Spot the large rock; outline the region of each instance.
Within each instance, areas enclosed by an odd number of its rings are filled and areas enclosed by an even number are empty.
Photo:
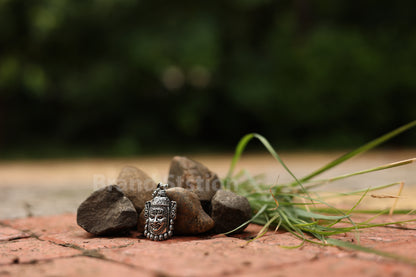
[[[137,225],[138,215],[132,203],[123,193],[119,187],[112,185],[98,190],[92,193],[79,207],[77,211],[77,221],[78,225],[88,232],[97,235],[114,235],[125,232],[132,229]]]
[[[250,219],[252,216],[252,211],[248,200],[244,197],[236,194],[232,192],[223,190],[218,190],[214,196],[211,203],[212,205],[212,209],[211,216],[215,223],[214,231],[217,233],[223,233],[231,231]],[[242,232],[246,227],[246,225],[235,232],[234,233]]]
[[[206,167],[200,163],[185,157],[175,156],[172,160],[169,173],[168,184],[172,187],[181,187],[196,193],[206,211],[210,210],[209,204],[216,191],[221,188],[221,183],[216,174],[212,172]]]
[[[214,221],[204,211],[196,194],[188,190],[182,188],[176,187],[165,190],[167,195],[171,201],[176,201],[177,204],[176,219],[174,222],[174,234],[198,234],[206,232],[210,230],[214,227]],[[138,231],[143,232],[144,227],[145,223],[144,211],[142,211],[139,217]]]
[[[135,167],[131,166],[127,166],[122,169],[116,181],[116,185],[119,186],[125,195],[133,204],[138,214],[144,209],[145,202],[151,199],[153,191],[156,189],[157,185],[146,173],[139,169]]]

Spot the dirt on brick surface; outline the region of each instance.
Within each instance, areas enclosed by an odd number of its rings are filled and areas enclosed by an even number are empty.
[[[170,240],[159,242],[151,241],[144,238],[141,233],[133,232],[123,237],[95,237],[77,226],[74,213],[61,215],[5,220],[0,221],[0,276],[122,276],[126,274],[132,276],[313,276],[416,276],[416,223],[410,223],[400,226],[378,227],[360,231],[359,236],[361,245],[384,251],[407,258],[407,262],[386,258],[373,254],[307,243],[296,249],[284,248],[298,245],[302,242],[289,233],[281,230],[275,232],[271,230],[258,240],[247,242],[260,231],[261,226],[251,224],[242,234],[231,236],[208,234],[197,236],[175,236]],[[410,215],[397,215],[392,218],[385,216],[378,217],[375,222],[415,219]],[[350,233],[337,236],[338,239],[357,243],[355,234]],[[354,217],[357,222],[367,220],[369,216],[358,215]]]

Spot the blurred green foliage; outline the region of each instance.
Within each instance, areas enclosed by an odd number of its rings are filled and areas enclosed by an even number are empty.
[[[230,150],[242,135],[249,132],[259,132],[282,148],[317,148],[354,146],[416,118],[416,22],[414,1],[349,1],[307,0],[285,1],[256,0],[194,1],[82,0],[0,0],[0,152],[9,157],[68,155],[132,155],[164,152]],[[401,145],[415,146],[416,136],[413,132],[394,142]]]

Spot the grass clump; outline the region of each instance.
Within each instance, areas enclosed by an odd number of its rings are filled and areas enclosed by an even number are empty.
[[[319,175],[344,162],[358,155],[366,152],[409,129],[416,126],[415,120],[380,137],[346,154],[299,179],[289,169],[265,137],[255,133],[249,134],[243,137],[238,144],[227,175],[224,181],[224,188],[235,192],[248,198],[255,215],[246,224],[251,222],[264,226],[254,240],[266,233],[269,228],[284,229],[300,239],[300,243],[294,248],[302,246],[306,242],[328,246],[333,246],[372,253],[386,257],[391,258],[409,263],[416,264],[416,260],[377,250],[360,245],[357,231],[361,229],[406,223],[414,220],[401,221],[384,223],[372,223],[372,219],[381,214],[388,213],[393,214],[398,198],[397,196],[390,211],[367,210],[362,212],[377,214],[373,218],[364,222],[354,222],[350,216],[355,212],[359,212],[356,208],[368,193],[393,186],[399,186],[399,196],[404,184],[400,182],[334,195],[340,197],[361,194],[360,199],[348,210],[342,210],[327,203],[325,198],[312,189],[330,184],[335,181],[355,176],[388,169],[413,163],[416,159],[405,160],[326,179],[314,179]],[[235,174],[235,167],[247,145],[253,139],[259,140],[268,151],[283,167],[293,178],[293,182],[276,185],[265,184],[258,176],[251,176],[246,170]],[[330,236],[354,231],[357,244],[333,238]]]

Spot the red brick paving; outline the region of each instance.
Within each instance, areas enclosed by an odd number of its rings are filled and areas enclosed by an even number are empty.
[[[155,242],[144,239],[141,234],[136,232],[124,237],[95,237],[87,233],[76,225],[75,214],[65,214],[60,216],[39,217],[0,221],[0,276],[113,276],[117,275],[136,276],[311,276],[416,276],[416,266],[366,253],[342,250],[334,247],[326,247],[308,244],[296,249],[288,249],[280,247],[298,245],[299,241],[290,234],[280,231],[276,233],[269,231],[264,237],[247,244],[247,239],[254,237],[261,227],[251,224],[244,233],[233,237],[227,237],[223,235],[185,236],[177,236],[170,240],[159,242]],[[416,224],[408,224],[406,229],[379,227],[360,231],[360,242],[364,245],[416,259]],[[353,234],[338,235],[339,239],[350,241],[357,240]],[[396,216],[395,220],[411,219],[415,216]],[[379,222],[391,219],[385,217],[379,217]]]
[[[64,247],[54,244],[48,241],[42,241],[36,238],[25,238],[23,239],[13,240],[8,242],[4,242],[0,244],[0,265],[16,263],[31,263],[42,260],[49,260],[57,258],[68,257],[83,253],[81,251],[72,248]]]
[[[11,220],[5,220],[1,221],[4,225],[12,227],[16,229],[25,231],[29,231],[37,236],[47,233],[47,234],[64,233],[78,230],[82,230],[75,222],[75,214],[62,214],[62,215],[39,217],[35,217],[23,218]]]
[[[154,276],[153,272],[148,272],[136,269],[125,265],[114,263],[113,262],[99,259],[86,257],[74,257],[72,258],[57,259],[45,262],[40,262],[33,264],[8,265],[0,267],[0,276],[20,276],[43,277],[48,276],[52,277],[65,276],[69,277],[90,276],[94,276],[98,277],[105,276]]]
[[[21,238],[30,236],[30,235],[24,232],[14,229],[10,227],[4,226],[0,226],[0,241],[6,241]]]

